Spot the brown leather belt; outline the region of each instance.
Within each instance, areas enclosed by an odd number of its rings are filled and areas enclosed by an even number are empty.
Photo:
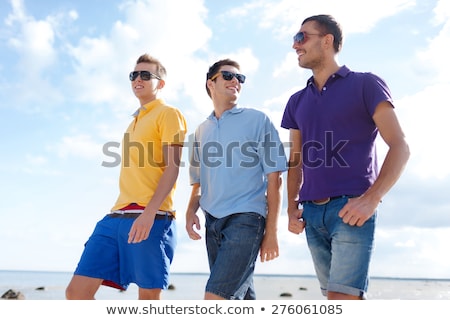
[[[111,213],[107,215],[114,218],[122,217],[120,218],[136,218],[141,214],[139,213],[129,213],[123,214],[115,213]],[[174,216],[170,215],[155,215],[155,220],[163,220],[168,219],[169,221],[174,219]]]
[[[351,198],[356,196],[346,195],[340,195],[342,196],[337,196],[329,197],[321,199],[313,200],[302,201],[302,205],[304,203],[312,203],[316,205],[324,205],[329,203],[330,201],[343,198]]]
[[[109,214],[107,214],[111,217],[137,218],[144,210],[142,209],[132,209],[130,210],[117,210],[113,211]],[[155,216],[155,220],[163,220],[167,218],[168,220],[172,220],[174,219],[174,215],[169,211],[164,211],[158,210]]]
[[[328,197],[323,199],[317,200],[312,200],[312,204],[313,203],[317,205],[323,205],[328,203],[332,200],[331,197]]]

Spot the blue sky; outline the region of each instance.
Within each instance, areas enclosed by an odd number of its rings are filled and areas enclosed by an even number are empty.
[[[120,0],[58,1],[4,0],[0,3],[0,131],[2,154],[0,158],[0,210],[2,217],[0,228],[0,269],[73,271],[86,241],[96,222],[111,208],[118,194],[118,167],[104,167],[101,162],[113,160],[103,153],[103,144],[120,141],[133,112],[138,106],[127,77],[139,55],[146,52],[158,57],[168,69],[168,79],[163,95],[166,101],[180,108],[187,118],[190,135],[213,108],[204,88],[205,74],[210,64],[226,56],[238,61],[247,77],[239,103],[266,111],[278,127],[283,141],[288,141],[288,131],[279,127],[283,110],[289,96],[304,86],[311,71],[299,69],[291,38],[298,30],[303,19],[313,14],[326,13],[334,15],[342,24],[344,31],[344,47],[338,57],[339,63],[357,71],[371,71],[384,78],[391,88],[397,112],[410,144],[412,155],[402,178],[380,205],[376,243],[371,272],[372,276],[439,278],[450,278],[450,257],[447,246],[450,241],[450,168],[447,164],[448,126],[445,108],[450,88],[448,54],[450,39],[450,2],[445,0],[427,1],[402,0],[338,1],[265,0],[233,1]],[[304,235],[298,236],[287,232],[287,215],[284,203],[279,226],[280,257],[270,263],[257,263],[256,273],[287,274],[314,274]],[[175,202],[178,213],[179,243],[172,268],[173,272],[208,272],[204,241],[193,242],[185,235],[184,214],[190,191],[187,166],[181,170]],[[385,148],[380,140],[380,157],[384,156]],[[186,164],[187,149],[183,156]]]

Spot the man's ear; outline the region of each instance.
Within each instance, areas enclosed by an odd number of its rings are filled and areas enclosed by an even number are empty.
[[[206,86],[211,90],[212,87],[214,83],[214,81],[210,79],[208,79],[206,83]]]
[[[332,34],[328,34],[324,36],[325,42],[327,47],[335,48],[334,47],[334,36]]]
[[[158,89],[160,90],[164,88],[165,84],[165,80],[162,79],[158,80],[157,90]]]

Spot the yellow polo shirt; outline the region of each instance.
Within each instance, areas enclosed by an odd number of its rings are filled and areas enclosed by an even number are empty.
[[[183,145],[187,129],[185,118],[179,110],[171,106],[166,105],[162,99],[157,99],[140,108],[136,113],[135,118],[129,126],[124,136],[122,143],[122,157],[119,184],[120,193],[116,202],[112,210],[116,210],[124,207],[131,203],[136,203],[143,206],[147,205],[156,190],[160,179],[165,169],[162,146],[168,144]],[[159,209],[165,211],[173,211],[173,196],[175,189],[175,184],[172,190],[161,205]]]

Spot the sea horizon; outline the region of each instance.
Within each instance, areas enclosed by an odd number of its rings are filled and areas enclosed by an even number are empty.
[[[74,271],[24,270],[9,270],[0,270],[0,296],[11,290],[22,295],[23,299],[30,300],[65,300],[65,291]],[[450,279],[385,277],[371,276],[369,284],[368,299],[378,300],[450,300]],[[253,276],[258,300],[326,300],[320,290],[319,284],[315,275],[305,274],[273,274],[257,273]],[[202,300],[204,296],[204,290],[209,273],[201,272],[172,272],[169,279],[170,289],[164,290],[162,296],[164,300]],[[96,299],[105,300],[133,300],[137,298],[138,287],[132,283],[125,292],[109,287],[101,286],[96,295]]]
[[[412,277],[390,276],[370,276],[370,279],[391,280],[399,280],[412,281],[416,280],[421,281],[450,281],[450,278]],[[41,272],[44,273],[53,273],[72,274],[74,271],[54,270],[43,270],[21,269],[0,269],[0,272],[14,272],[37,273]],[[267,277],[289,277],[293,278],[297,277],[316,278],[316,275],[312,274],[286,274],[282,273],[278,274],[270,273],[261,273],[255,272],[254,276]],[[182,275],[186,276],[190,275],[195,276],[206,276],[210,273],[206,272],[182,272],[178,271],[176,272],[171,272],[170,275]]]

